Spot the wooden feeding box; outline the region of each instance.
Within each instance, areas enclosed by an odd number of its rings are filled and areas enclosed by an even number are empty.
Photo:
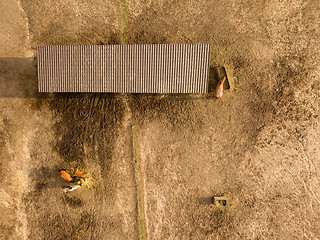
[[[210,68],[209,80],[208,89],[209,92],[214,92],[215,89],[219,81],[224,77],[226,77],[226,79],[223,84],[223,89],[226,90],[230,89],[230,85],[228,77],[226,71],[225,67],[216,67],[214,68]]]
[[[216,197],[212,197],[212,203],[216,205],[217,206],[226,206],[227,202],[227,201],[226,197],[220,196],[222,197],[218,197],[214,196]]]

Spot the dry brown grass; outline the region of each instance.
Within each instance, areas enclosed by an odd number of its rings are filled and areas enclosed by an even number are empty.
[[[5,238],[30,239],[128,239],[137,238],[140,225],[137,206],[137,190],[134,174],[131,121],[138,127],[138,147],[140,161],[138,183],[142,184],[146,236],[150,239],[315,239],[320,235],[319,218],[319,94],[319,42],[317,10],[319,4],[315,1],[304,2],[296,0],[278,1],[184,1],[110,1],[21,1],[27,18],[15,13],[10,21],[0,22],[0,26],[9,31],[14,19],[23,27],[28,19],[31,46],[57,44],[122,44],[125,31],[126,42],[130,44],[161,43],[211,43],[210,67],[225,66],[231,87],[219,101],[208,96],[146,95],[58,94],[36,94],[36,67],[32,59],[0,59],[0,149],[2,177],[0,209],[7,216],[6,221],[0,221],[0,236]],[[92,186],[66,195],[61,191],[64,184],[55,169],[76,166],[92,175]],[[231,204],[224,208],[199,203],[199,198],[209,198],[217,194],[228,194]],[[24,30],[11,36],[23,42],[27,37]],[[26,53],[23,45],[19,50],[13,43],[11,53]],[[4,5],[4,9],[15,9]]]

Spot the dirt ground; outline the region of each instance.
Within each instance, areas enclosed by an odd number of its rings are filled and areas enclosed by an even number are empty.
[[[0,239],[320,239],[320,119],[319,114],[320,92],[320,2],[309,0],[258,1],[192,0],[103,0],[50,0],[44,1],[0,0],[0,167],[2,175],[0,183]],[[202,95],[76,94],[37,94],[37,72],[35,46],[40,45],[71,44],[142,44],[146,43],[211,43],[210,67],[225,66],[231,87],[220,100],[213,99],[212,93]],[[59,176],[58,169],[72,167],[90,173],[89,185],[67,194],[62,191],[66,183]],[[215,206],[210,203],[211,196],[226,195],[227,206]]]

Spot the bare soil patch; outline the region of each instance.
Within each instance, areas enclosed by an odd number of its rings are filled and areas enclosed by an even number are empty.
[[[0,165],[3,175],[0,185],[0,207],[3,217],[0,223],[0,237],[6,239],[159,239],[316,239],[320,234],[319,221],[319,174],[320,164],[319,139],[320,57],[317,9],[320,5],[315,1],[288,0],[284,1],[177,1],[68,1],[27,1],[3,3],[6,12],[0,20],[0,44],[6,46],[0,50]],[[231,86],[220,101],[213,99],[212,94],[198,95],[129,95],[91,94],[38,94],[35,59],[13,57],[26,57],[38,45],[65,44],[149,44],[154,43],[211,43],[210,67],[225,66]],[[90,173],[92,181],[88,188],[82,188],[65,195],[62,190],[65,183],[59,176],[57,169],[73,167]],[[223,195],[228,198],[227,205],[218,207],[209,204],[213,195]]]

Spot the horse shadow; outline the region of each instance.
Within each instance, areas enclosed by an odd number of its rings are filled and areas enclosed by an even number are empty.
[[[68,182],[67,182],[60,177],[59,170],[58,168],[41,167],[39,168],[34,168],[29,171],[29,176],[31,179],[31,183],[34,188],[35,191],[41,191],[45,189],[58,188],[62,188],[67,186]]]

